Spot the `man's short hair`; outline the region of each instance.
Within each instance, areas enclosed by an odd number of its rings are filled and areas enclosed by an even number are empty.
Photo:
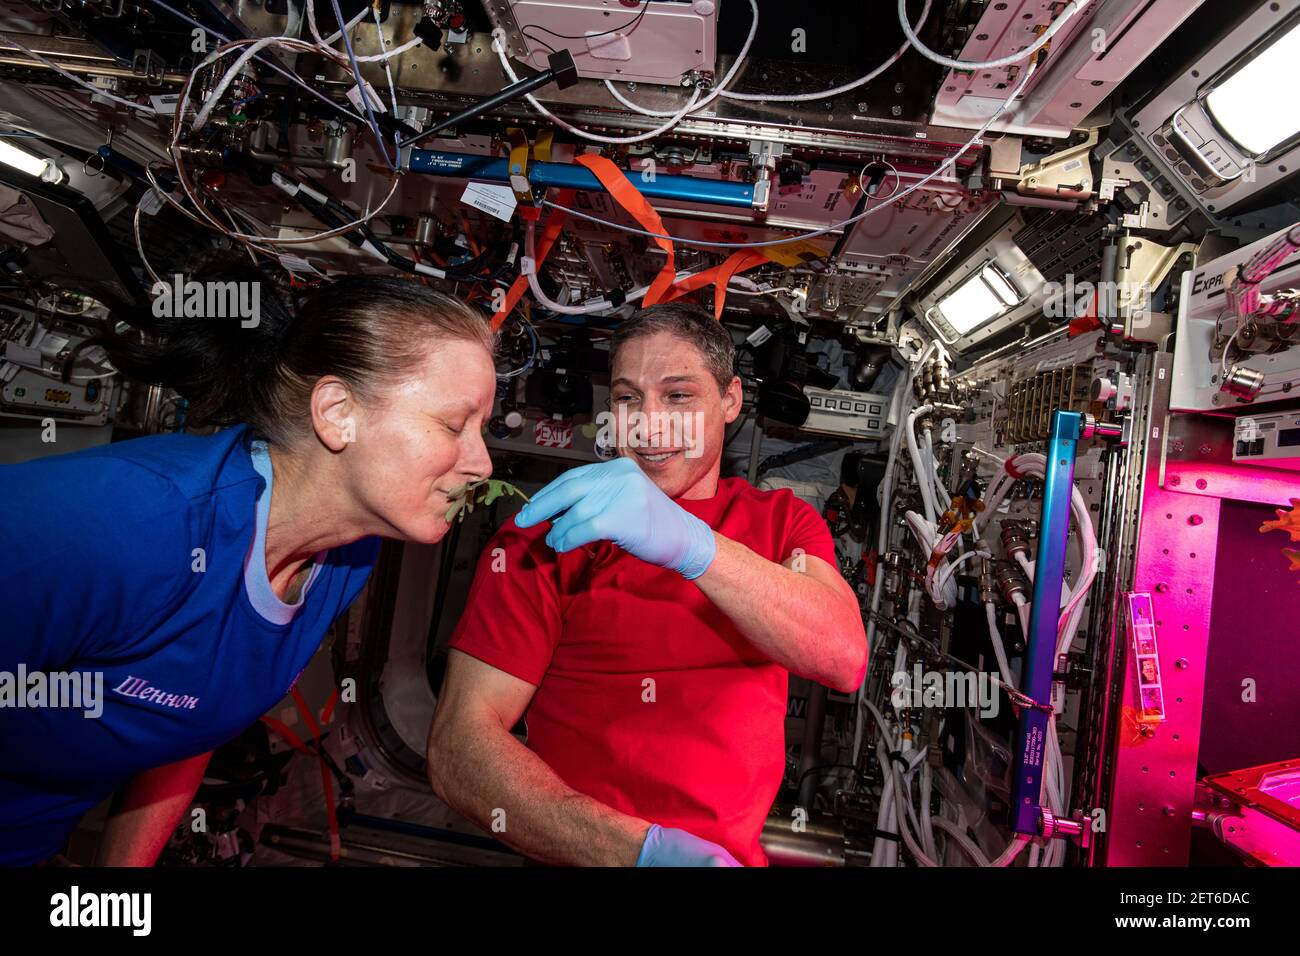
[[[725,391],[734,377],[734,345],[729,331],[708,313],[699,307],[682,303],[671,303],[653,306],[637,311],[614,331],[610,343],[611,368],[618,350],[625,344],[635,338],[662,333],[671,334],[695,346],[700,352],[707,367],[717,381],[720,391]]]

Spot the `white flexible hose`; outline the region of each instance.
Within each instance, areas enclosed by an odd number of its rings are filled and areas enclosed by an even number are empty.
[[[902,772],[896,765],[892,764],[891,759],[885,750],[883,741],[877,741],[877,757],[884,774],[889,775],[892,769],[894,780],[894,797],[896,805],[897,831],[918,865],[929,868],[937,867],[937,863],[924,853],[907,825],[907,808],[905,804]]]
[[[992,69],[1018,62],[1034,54],[1051,40],[1054,35],[1078,12],[1080,4],[1076,0],[1069,0],[1064,10],[1031,45],[1013,54],[987,61],[963,61],[947,57],[930,50],[918,37],[908,19],[906,9],[906,0],[898,0],[898,15],[900,24],[911,46],[928,59],[952,69],[963,70]]]
[[[913,398],[911,383],[919,366],[913,364],[909,375],[900,375],[895,385],[891,402],[891,415],[898,415],[891,437],[884,475],[880,487],[880,517],[877,538],[877,555],[881,557],[886,553],[892,513],[892,494],[895,469],[902,441],[900,425]],[[870,615],[867,622],[866,633],[869,660],[875,651],[875,638],[878,630],[876,620],[883,594],[884,572],[878,568],[870,602]],[[864,710],[860,705],[863,699],[861,684],[855,692],[855,702],[860,703],[856,709],[852,756],[854,766],[859,762],[864,732]]]
[[[957,844],[978,867],[990,867],[990,860],[956,823],[940,816],[933,819],[934,826],[943,831]]]
[[[1005,868],[1010,866],[1032,839],[1028,834],[1016,834],[1001,855],[990,863],[990,867]]]
[[[933,427],[926,430],[926,464],[928,468],[932,491],[935,496],[935,508],[936,518],[948,510],[951,502],[951,494],[938,477],[938,461],[934,452]]]
[[[996,622],[996,611],[993,603],[986,601],[985,606],[990,638],[1001,676],[1004,683],[1010,686],[1015,686],[1005,649],[1004,643]]]
[[[538,264],[535,255],[535,222],[529,221],[525,228],[525,256],[531,265],[525,270],[520,270],[527,278],[529,288],[538,304],[556,313],[572,315],[589,315],[613,311],[621,307],[602,297],[576,306],[561,304],[550,299],[541,287],[537,279]],[[624,302],[631,302],[641,299],[648,291],[651,285],[644,285],[626,293]],[[677,274],[675,281],[681,281],[698,274],[694,271],[685,271]]]
[[[724,98],[747,101],[802,102],[829,99],[870,82],[899,60],[911,44],[910,40],[905,42],[890,58],[866,75],[843,85],[819,92],[791,94],[751,94],[723,91],[720,95]],[[917,25],[918,27],[926,21],[931,5],[931,0],[926,0]]]
[[[592,141],[610,144],[631,144],[654,138],[671,129],[689,113],[701,109],[721,95],[721,91],[730,83],[745,60],[756,34],[759,14],[756,0],[750,0],[752,15],[750,31],[737,59],[717,87],[701,100],[698,87],[694,90],[690,99],[682,109],[672,115],[668,122],[655,130],[629,137],[612,137],[595,134],[573,125],[551,113],[530,93],[524,96],[531,106],[550,120],[573,134]],[[505,51],[504,31],[499,27],[494,29],[492,43],[503,70],[512,83],[518,82],[518,77],[510,63]]]
[[[933,487],[923,464],[915,433],[915,423],[918,418],[932,411],[933,405],[925,404],[914,409],[908,417],[904,436],[913,465],[914,472],[921,495],[925,512],[925,519],[932,527],[936,520],[936,511],[933,496]]]
[[[1031,609],[1029,603],[1023,595],[1017,593],[1012,596],[1020,622],[1023,635],[1027,642],[1030,636],[1030,613]]]

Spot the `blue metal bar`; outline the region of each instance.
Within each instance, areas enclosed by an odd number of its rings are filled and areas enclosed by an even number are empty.
[[[630,178],[638,190],[648,198],[669,199],[750,209],[753,203],[753,184],[711,180],[678,175],[657,174],[651,179],[635,175]],[[408,165],[409,171],[432,175],[507,183],[510,179],[508,159],[455,152],[433,151],[413,148],[409,152]],[[566,163],[535,162],[528,165],[528,180],[533,187],[551,187],[603,192],[604,188],[594,173],[581,165]]]
[[[1021,690],[1034,702],[1049,705],[1055,660],[1061,594],[1066,562],[1076,448],[1083,431],[1083,416],[1078,412],[1057,409],[1053,412],[1046,452],[1045,476],[1024,679]],[[1049,713],[1037,707],[1025,707],[1020,711],[1012,787],[1012,827],[1017,833],[1038,834],[1041,816],[1042,775],[1047,739]]]

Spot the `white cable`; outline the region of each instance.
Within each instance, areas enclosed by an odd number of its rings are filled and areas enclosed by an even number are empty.
[[[612,96],[620,103],[629,109],[642,115],[654,117],[677,116],[679,110],[655,110],[639,106],[626,98],[609,80],[605,80],[605,85]]]
[[[93,85],[69,72],[42,55],[28,48],[11,33],[6,35],[6,41],[12,44],[28,56],[43,64],[78,85],[86,89],[96,96],[105,98],[140,112],[156,116],[156,111],[153,107],[140,104],[115,95]]]
[[[394,155],[390,156],[376,116],[375,104],[382,111],[382,101],[372,105],[367,84],[362,75],[349,32],[346,28],[342,34],[348,65],[355,82],[355,89],[368,125],[375,139],[375,144],[380,155],[388,169],[396,176],[398,172],[397,165],[400,160],[400,144],[395,136]],[[335,15],[336,22],[342,23],[344,19],[339,0],[331,0],[331,7]]]
[[[299,76],[275,61],[258,57],[264,65],[296,85],[332,109],[357,122],[365,123],[364,119],[331,99],[319,90],[309,85]],[[230,38],[217,31],[205,26],[163,0],[148,0],[151,4],[161,8],[173,16],[206,33],[210,34],[223,43],[231,43]],[[304,40],[299,40],[304,48],[311,48],[312,44]]]
[[[1003,640],[997,625],[995,608],[992,602],[986,602],[985,606],[990,638],[1003,682],[1009,686],[1016,686],[1012,676]]]
[[[950,508],[952,494],[943,484],[938,475],[938,461],[934,451],[933,428],[926,430],[926,464],[929,474],[929,478],[936,493],[935,500],[936,517],[940,516]]]
[[[306,7],[306,18],[309,30],[317,45],[328,50],[342,35],[343,29],[338,30],[327,38],[322,38],[318,31],[314,7],[314,0],[307,0]],[[347,23],[344,29],[351,30],[365,15],[367,9],[363,8],[352,20]],[[338,52],[330,50],[329,52]]]
[[[978,867],[988,867],[991,863],[978,847],[961,829],[956,823],[940,816],[933,818],[933,825],[946,833],[971,859]]]
[[[631,137],[611,137],[595,134],[569,123],[549,111],[531,93],[525,96],[530,105],[548,119],[575,135],[592,141],[610,144],[631,144],[654,138],[673,128],[699,102],[700,90],[696,88],[685,106],[674,114],[666,123],[656,129]],[[493,48],[497,52],[502,68],[513,84],[519,82],[519,78],[510,64],[505,52],[504,33],[500,27],[493,31]]]
[[[721,98],[742,101],[784,102],[803,102],[830,99],[866,84],[875,79],[899,60],[910,47],[910,42],[905,41],[893,55],[869,73],[857,79],[833,88],[817,92],[797,93],[740,93],[724,89],[725,83],[719,85],[718,94]],[[610,81],[606,79],[605,84],[608,90],[622,105],[640,114],[650,116],[663,116],[672,115],[672,111],[658,111],[643,107],[625,98]],[[917,27],[923,23],[928,15],[932,0],[926,0]]]
[[[531,264],[531,268],[521,269],[521,274],[526,275],[529,288],[538,304],[554,312],[570,315],[590,315],[617,310],[624,304],[643,298],[650,288],[649,284],[637,288],[625,294],[624,303],[617,306],[604,297],[575,306],[555,302],[548,297],[537,280],[537,264],[535,256],[535,222],[528,222],[525,228],[525,256]],[[676,274],[676,281],[681,281],[697,274],[694,270]]]
[[[424,42],[418,36],[390,50],[384,49],[381,35],[381,53],[356,57],[358,62],[370,62],[383,61],[386,65],[389,60]],[[314,10],[314,0],[308,0],[306,7],[308,25],[313,37],[322,48],[331,49],[333,44],[342,36],[342,30],[337,31],[328,38],[322,39],[319,35],[316,24]],[[364,7],[346,26],[349,31],[356,26],[365,15],[366,11]]]
[[[877,809],[876,830],[877,834],[892,833],[894,824],[893,817],[896,807],[893,797],[894,779],[892,774],[884,773],[880,801]],[[874,839],[869,866],[878,868],[895,866],[897,858],[897,842],[878,835]],[[863,698],[862,702],[864,706],[858,708],[859,721],[868,709],[873,716],[880,731],[880,740],[888,740],[888,745],[891,750],[896,747],[896,740],[888,722],[873,703]],[[858,756],[855,751],[854,759],[856,764]]]
[[[1024,551],[1016,551],[1015,558],[1025,572],[1031,584],[1034,582],[1034,569],[1032,564]]]
[[[162,281],[150,264],[145,254],[142,242],[140,229],[142,209],[137,203],[133,218],[133,227],[135,243],[139,257],[146,271],[156,285]]]
[[[1032,839],[1029,835],[1016,833],[1001,855],[990,863],[990,867],[1005,868],[1010,866]]]
[[[937,863],[923,852],[907,824],[907,813],[908,807],[904,795],[905,790],[902,772],[893,762],[885,746],[884,739],[877,740],[877,759],[885,776],[893,776],[894,780],[893,794],[896,808],[895,813],[897,831],[918,865],[929,868],[936,867]]]
[[[1069,0],[1063,12],[1051,24],[1042,35],[1029,46],[1013,54],[987,61],[961,61],[938,54],[926,47],[917,35],[909,22],[906,11],[906,0],[898,0],[898,15],[900,24],[911,46],[928,59],[953,69],[962,70],[972,70],[991,69],[1015,63],[1032,55],[1045,45],[1078,11],[1080,6],[1077,0]]]
[[[896,167],[887,160],[881,157],[861,169],[857,176],[858,187],[862,194],[870,199],[883,200],[893,195],[901,185],[901,177]],[[870,196],[862,177],[868,166],[877,164],[885,166],[893,173],[894,181],[890,193],[884,196]],[[908,255],[909,260],[914,258]]]
[[[884,476],[880,485],[880,518],[877,539],[877,555],[885,555],[892,513],[892,497],[895,469],[901,445],[901,428],[896,424],[891,435]],[[883,594],[884,574],[878,570],[873,588],[866,631],[868,651],[869,656],[874,653],[877,630],[876,614],[879,610]],[[911,381],[915,374],[916,367],[912,366],[911,375],[900,375],[895,385],[891,403],[891,412],[905,417],[912,399]],[[864,709],[859,705],[856,710],[852,757],[852,762],[857,765],[860,758],[864,732]],[[855,691],[855,700],[860,704],[865,701],[861,684]]]
[[[312,244],[341,235],[378,216],[391,200],[400,181],[399,177],[394,177],[389,190],[384,199],[376,208],[345,226],[316,233],[308,236],[296,238],[279,238],[246,234],[232,231],[222,224],[201,207],[187,190],[187,194],[205,218],[201,219],[186,208],[159,184],[151,167],[145,166],[146,176],[158,194],[181,213],[201,225],[209,224],[214,229],[233,239],[268,245],[295,245]],[[282,183],[293,183],[281,177],[282,182],[277,182],[274,173],[271,181],[292,195],[293,191]],[[179,123],[173,130],[172,148],[174,156],[179,134]],[[303,191],[323,199],[323,195],[299,184]],[[185,110],[185,102],[181,102],[176,105],[179,112]]]
[[[895,808],[893,797],[894,778],[892,774],[888,774],[882,786],[881,797],[877,812],[876,834],[892,832],[893,823],[892,818]],[[897,843],[878,835],[874,839],[870,862],[870,867],[885,867],[895,865],[891,851],[896,850]]]
[[[379,15],[379,6],[371,7],[374,19],[377,41],[383,55],[383,64],[390,92],[392,115],[396,116],[398,106],[396,98],[394,82],[390,66],[388,62],[386,45]]]
[[[709,248],[732,249],[758,248],[795,243],[836,232],[892,205],[944,173],[981,138],[988,129],[1013,103],[1036,70],[1031,63],[1019,84],[1002,104],[957,152],[946,159],[934,170],[903,189],[874,205],[870,205],[861,213],[825,227],[776,239],[742,243],[699,240],[652,232],[606,219],[545,199],[541,201],[541,205],[560,210],[574,217],[597,223],[614,230],[654,238],[669,239],[676,244]]]
[[[1229,352],[1238,335],[1242,328],[1240,325],[1230,336],[1225,344],[1221,358],[1221,374],[1224,379],[1228,374],[1228,368],[1227,364]]]
[[[389,60],[398,56],[419,45],[424,42],[418,37],[416,37],[390,50],[386,50],[382,53],[362,56],[357,56],[358,62],[369,62],[382,61],[387,65]]]
[[[257,39],[236,59],[209,94],[196,114],[191,124],[191,131],[197,131],[205,125],[213,109],[218,103],[233,80],[242,70],[247,62],[264,48],[280,41],[292,41],[297,38],[277,35]],[[219,49],[208,56],[194,69],[196,73],[220,58],[224,53]]]
[[[1031,608],[1029,603],[1023,595],[1017,593],[1012,596],[1020,622],[1023,635],[1027,641],[1030,635],[1030,614]]]
[[[986,490],[985,495],[985,507],[983,511],[976,514],[972,520],[972,536],[977,540],[982,540],[984,535],[987,531],[987,525],[991,523],[1003,501],[1013,488],[1017,480],[1011,476],[1002,468]],[[978,521],[982,513],[987,516],[986,526],[981,528]]]
[[[919,796],[920,818],[920,833],[925,851],[936,861],[940,861],[934,826],[934,817],[931,811],[932,777],[932,771],[928,763],[924,762],[920,764],[920,789]]]
[[[950,563],[946,561],[936,573],[939,588],[944,588],[950,579],[954,576],[961,565],[977,557],[986,558],[993,558],[992,552],[982,549],[977,549],[962,554]]]
[[[408,51],[424,42],[417,37],[383,53],[361,56],[357,57],[358,62],[372,62],[382,60],[387,64],[387,61]]]
[[[915,434],[915,423],[918,418],[931,412],[933,408],[929,403],[915,408],[907,419],[904,437],[913,465],[914,476],[919,487],[925,512],[925,519],[932,528],[936,520],[936,507],[933,498],[934,491],[922,462]]]
[[[736,93],[724,90],[719,94],[724,98],[751,101],[765,101],[798,102],[828,99],[863,85],[874,79],[899,60],[911,44],[908,40],[889,58],[875,69],[861,78],[831,89],[812,93],[786,94],[758,94]],[[931,0],[926,0],[917,25],[918,27],[926,21],[931,5]]]
[[[1015,555],[1017,562],[1024,571],[1030,582],[1032,584],[1034,580],[1034,562],[1029,559],[1024,551],[1017,551]],[[1072,592],[1067,581],[1062,578],[1061,587],[1062,608],[1066,607],[1072,596]]]
[[[550,112],[530,93],[524,96],[530,105],[550,120],[573,134],[592,141],[610,144],[630,144],[644,141],[658,136],[677,125],[687,114],[703,107],[718,97],[725,86],[729,84],[746,58],[756,34],[759,14],[756,0],[750,0],[752,15],[750,31],[735,62],[719,84],[703,100],[699,100],[700,90],[696,88],[685,106],[671,117],[664,125],[654,130],[631,137],[611,137],[595,134],[569,123]],[[510,63],[505,51],[504,31],[499,27],[493,30],[493,48],[497,54],[503,70],[513,84],[520,80]]]

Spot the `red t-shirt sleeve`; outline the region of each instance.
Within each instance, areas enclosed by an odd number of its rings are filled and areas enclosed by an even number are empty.
[[[556,553],[544,543],[545,526],[521,530],[510,520],[494,535],[480,557],[466,606],[448,645],[535,686],[540,686],[560,636],[562,620],[557,582],[558,568]]]
[[[838,563],[833,540],[826,522],[811,505],[796,496],[787,489],[782,493],[790,495],[791,500],[784,549],[778,563],[782,563],[793,554],[796,548],[801,549],[807,555],[817,557],[825,561],[833,568],[838,568]]]

